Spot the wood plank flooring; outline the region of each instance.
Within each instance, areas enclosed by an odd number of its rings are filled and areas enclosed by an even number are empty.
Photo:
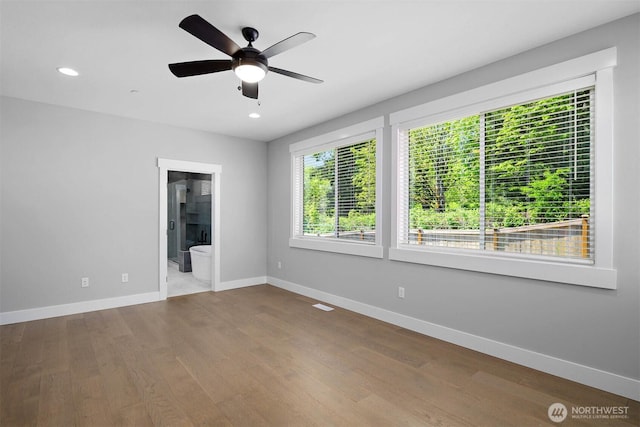
[[[160,302],[4,326],[0,326],[0,426],[13,426],[397,426],[557,426],[547,416],[548,405],[559,401],[567,406],[628,406],[628,419],[566,420],[562,426],[639,426],[639,403],[437,340],[341,309],[326,313],[311,306],[316,301],[267,285],[215,293],[209,292],[174,298]]]

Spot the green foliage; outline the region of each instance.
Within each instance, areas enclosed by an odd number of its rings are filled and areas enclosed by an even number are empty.
[[[375,139],[349,148],[355,159],[355,171],[352,178],[353,185],[357,188],[356,196],[357,204],[359,210],[372,212],[375,208],[376,194],[376,148]]]
[[[445,212],[448,202],[454,202],[458,205],[473,208],[479,205],[479,115],[437,124],[421,128],[413,129],[409,132],[409,172],[410,206],[419,205],[426,209],[434,209],[439,212]]]
[[[488,228],[505,228],[577,218],[590,212],[590,98],[588,90],[577,94],[572,93],[415,129],[408,131],[410,229],[478,229],[481,224],[481,205],[485,208],[484,225]],[[304,156],[303,226],[305,234],[333,234],[343,232],[375,229],[376,179],[376,141],[372,140]],[[480,162],[481,136],[484,136],[485,176],[484,189],[485,199],[480,201]],[[341,172],[336,175],[336,165]]]
[[[511,204],[490,202],[486,204],[486,228],[502,228],[522,226],[528,224],[526,208],[523,204]]]
[[[478,209],[460,208],[449,209],[445,212],[441,212],[431,209],[423,209],[419,204],[410,209],[410,228],[415,229],[419,228],[424,229],[455,229],[466,230],[479,228],[479,213]]]
[[[560,221],[589,214],[590,202],[590,133],[589,90],[580,93],[557,96],[464,118],[415,129],[409,130],[409,181],[410,229],[477,229],[480,225],[480,205],[485,207],[485,226],[489,228],[515,227],[530,224]],[[485,201],[480,201],[480,140],[481,132],[484,136],[485,164]]]
[[[349,212],[347,217],[339,217],[340,230],[345,231],[366,231],[375,230],[375,225],[376,217],[375,213],[363,214],[353,210]]]
[[[520,191],[530,199],[528,206],[530,215],[534,222],[552,222],[565,219],[567,215],[564,202],[565,198],[565,191],[567,184],[566,176],[569,171],[567,168],[561,168],[551,172],[549,169],[544,171],[542,177],[521,188]]]
[[[333,216],[329,216],[324,214],[318,214],[314,219],[314,223],[309,223],[305,222],[303,230],[304,234],[313,235],[320,235],[334,233],[335,228],[335,224]]]
[[[331,175],[327,173],[330,169],[333,163],[333,156],[326,152],[305,156],[303,203],[303,230],[305,234],[314,234],[330,232],[334,227],[333,223],[326,219],[332,217],[334,209],[333,196],[333,180]]]
[[[590,211],[591,203],[590,199],[586,198],[587,199],[582,199],[565,202],[565,211],[569,213],[569,218],[576,218],[580,217],[584,215],[590,215]]]
[[[321,235],[334,234],[338,232],[368,230],[375,230],[376,172],[376,141],[375,139],[352,145],[304,156],[303,220],[303,234]],[[336,175],[336,162],[340,173]],[[338,219],[338,230],[336,230],[336,215]]]

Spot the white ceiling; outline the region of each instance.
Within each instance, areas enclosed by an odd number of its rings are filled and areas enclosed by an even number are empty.
[[[543,0],[531,1],[519,0],[345,1],[329,0],[307,1],[115,1],[1,1],[0,17],[1,95],[267,141],[552,41],[639,11],[640,0],[622,1]],[[261,50],[299,31],[314,32],[318,38],[270,59],[269,64],[325,80],[318,86],[271,73],[260,83],[260,105],[237,92],[238,79],[230,72],[177,79],[168,71],[167,63],[205,59],[229,58],[178,27],[183,18],[194,13],[199,14],[242,46],[246,45],[240,31],[243,26],[254,26],[261,34],[254,46]],[[73,67],[82,74],[73,79],[55,72],[59,66]],[[247,114],[256,109],[263,117],[251,120]]]

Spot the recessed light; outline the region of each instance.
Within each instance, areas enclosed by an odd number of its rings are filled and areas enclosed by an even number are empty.
[[[259,113],[253,112],[254,113],[250,113],[249,116],[251,118],[256,119],[261,117]]]
[[[79,73],[75,70],[71,68],[65,67],[58,67],[57,70],[59,72],[62,74],[69,76],[75,77],[79,75]]]

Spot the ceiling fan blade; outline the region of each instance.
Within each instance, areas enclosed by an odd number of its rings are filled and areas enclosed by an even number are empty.
[[[312,83],[323,83],[323,80],[318,79],[297,73],[290,71],[269,66],[269,71],[283,75],[301,80]]]
[[[247,97],[255,99],[258,99],[258,83],[248,83],[243,81],[242,84],[242,94]]]
[[[262,51],[262,55],[268,58],[278,54],[295,47],[308,41],[316,37],[314,34],[307,32],[300,32],[296,34],[289,37],[273,45]]]
[[[170,71],[177,77],[183,77],[199,75],[231,70],[232,68],[232,60],[201,60],[197,61],[185,62],[169,64]]]
[[[196,14],[184,18],[178,26],[209,45],[231,56],[236,52],[242,48],[235,43],[235,42],[203,18]]]

